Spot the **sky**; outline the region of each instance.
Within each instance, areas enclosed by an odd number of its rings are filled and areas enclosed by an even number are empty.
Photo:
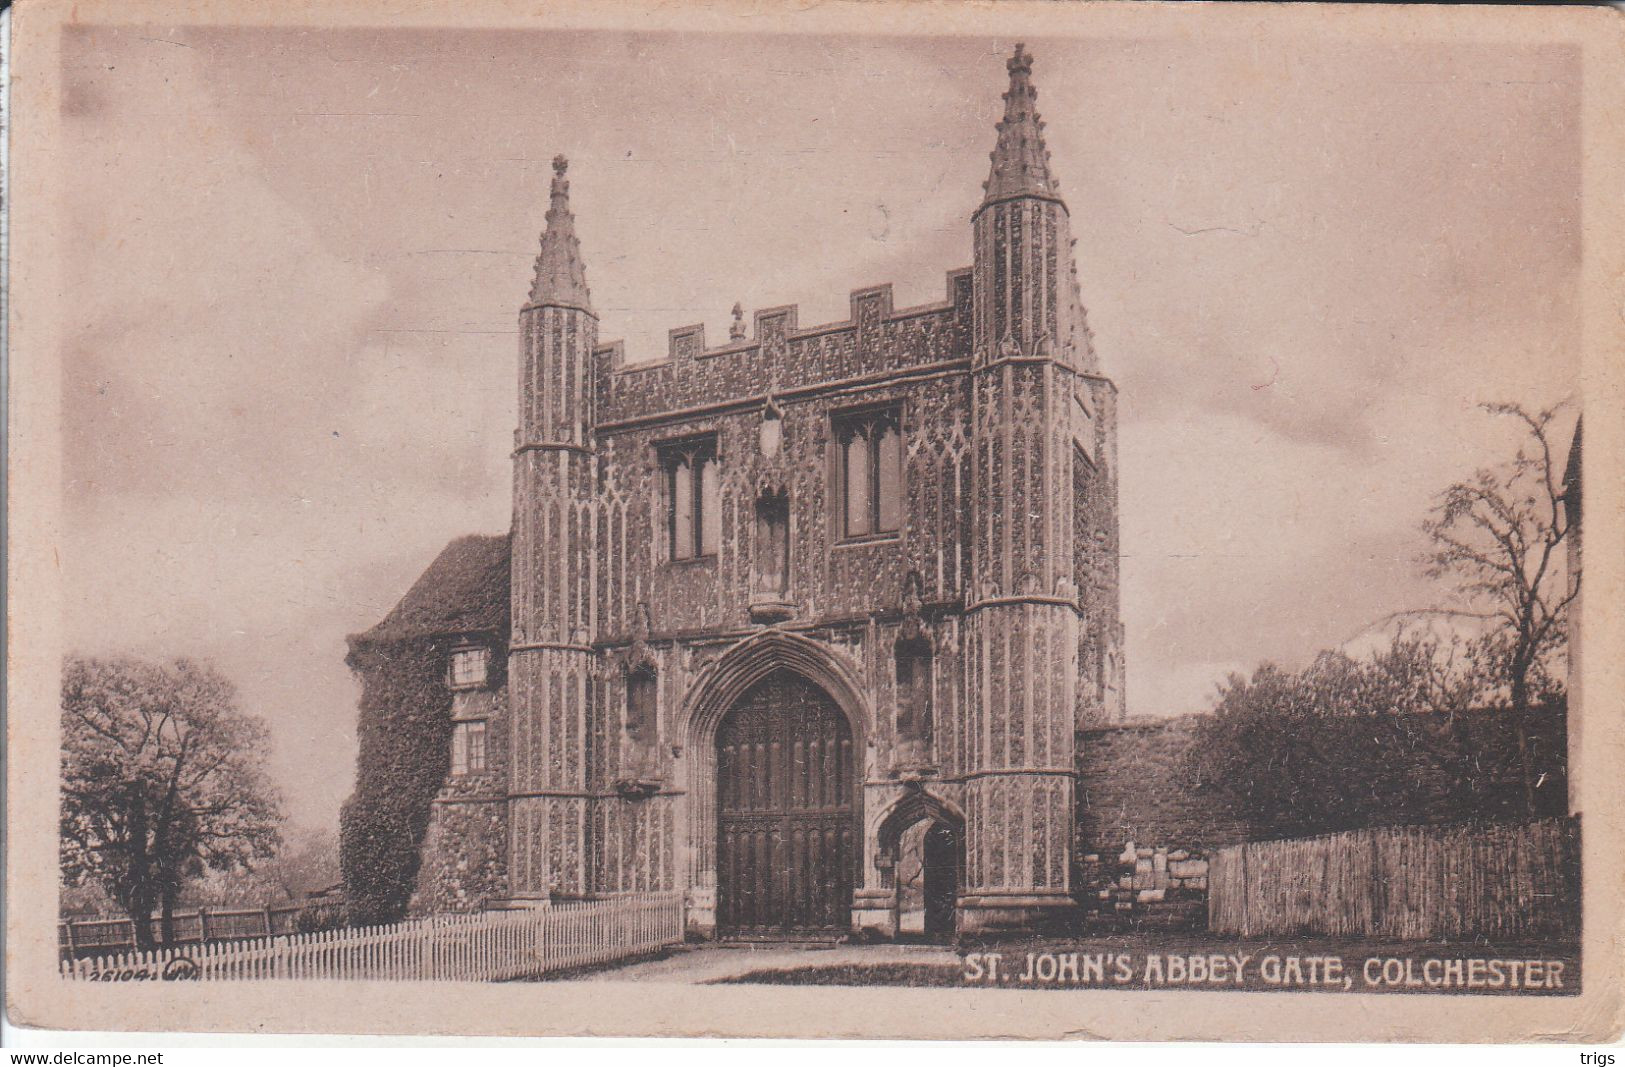
[[[211,658],[239,685],[243,706],[271,727],[269,765],[295,824],[332,827],[354,780],[357,685],[344,665],[345,637],[379,620],[450,538],[509,527],[517,312],[528,290],[554,154],[569,155],[574,210],[603,340],[625,338],[629,361],[663,356],[667,329],[700,321],[723,339],[732,308],[798,303],[803,325],[844,319],[849,290],[892,281],[899,307],[942,299],[946,271],[970,264],[970,213],[978,202],[1013,40],[501,31],[74,28],[62,40],[61,246],[78,318],[63,354],[66,626],[74,651]],[[1071,214],[1084,297],[1103,364],[1119,386],[1123,594],[1130,712],[1163,716],[1207,708],[1218,680],[1266,661],[1295,665],[1390,613],[1439,599],[1418,569],[1419,524],[1438,489],[1516,447],[1516,428],[1475,409],[1483,401],[1555,402],[1573,394],[1579,337],[1579,55],[1558,46],[1028,39],[1053,166]]]

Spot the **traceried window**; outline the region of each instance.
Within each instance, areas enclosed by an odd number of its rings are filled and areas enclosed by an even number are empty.
[[[840,417],[835,425],[839,454],[840,497],[842,502],[844,537],[857,538],[898,532],[901,524],[903,479],[903,453],[898,414],[894,409]]]
[[[451,773],[456,777],[484,774],[487,768],[486,747],[487,723],[483,720],[456,722],[452,738]]]
[[[481,647],[469,647],[454,650],[451,654],[448,671],[448,684],[454,689],[467,689],[483,687],[487,684],[489,669],[489,650]]]
[[[720,483],[714,436],[664,446],[660,451],[666,478],[669,559],[686,560],[714,555],[717,551],[721,531],[720,510]]]

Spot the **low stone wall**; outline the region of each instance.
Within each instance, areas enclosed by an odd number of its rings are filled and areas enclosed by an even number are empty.
[[[1139,903],[1160,901],[1170,890],[1206,891],[1209,867],[1208,853],[1162,847],[1136,847],[1131,841],[1123,852],[1115,856],[1087,854],[1082,859],[1083,869],[1091,884],[1100,888],[1133,891]]]
[[[1079,870],[1079,885],[1085,912],[1107,922],[1126,921],[1137,924],[1156,922],[1166,926],[1199,927],[1205,915],[1209,872],[1209,854],[1181,848],[1141,847],[1131,842],[1117,855],[1090,853],[1082,855]]]
[[[1185,765],[1199,715],[1180,718],[1132,720],[1082,731],[1078,737],[1078,811],[1076,847],[1080,860],[1075,882],[1084,908],[1102,920],[1199,926],[1205,914],[1209,850],[1246,840],[1248,827],[1209,795],[1198,791]]]

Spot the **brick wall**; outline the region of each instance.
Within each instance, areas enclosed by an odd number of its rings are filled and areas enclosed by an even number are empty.
[[[1080,731],[1077,752],[1078,775],[1078,853],[1119,853],[1131,841],[1138,845],[1194,849],[1213,848],[1247,839],[1246,823],[1206,794],[1199,792],[1184,766],[1194,729],[1203,716],[1190,715],[1167,719],[1131,720]]]

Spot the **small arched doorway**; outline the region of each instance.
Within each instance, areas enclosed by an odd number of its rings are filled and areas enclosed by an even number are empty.
[[[956,931],[958,899],[964,885],[964,820],[956,807],[916,786],[901,796],[877,828],[877,854],[885,860],[885,884],[893,889],[894,929],[896,937],[907,940],[923,937],[933,940],[950,938]]]
[[[842,711],[824,690],[789,670],[776,670],[744,692],[721,722],[716,733],[718,932],[723,938],[772,940],[839,936],[850,928],[855,857],[855,772],[851,729]]]

